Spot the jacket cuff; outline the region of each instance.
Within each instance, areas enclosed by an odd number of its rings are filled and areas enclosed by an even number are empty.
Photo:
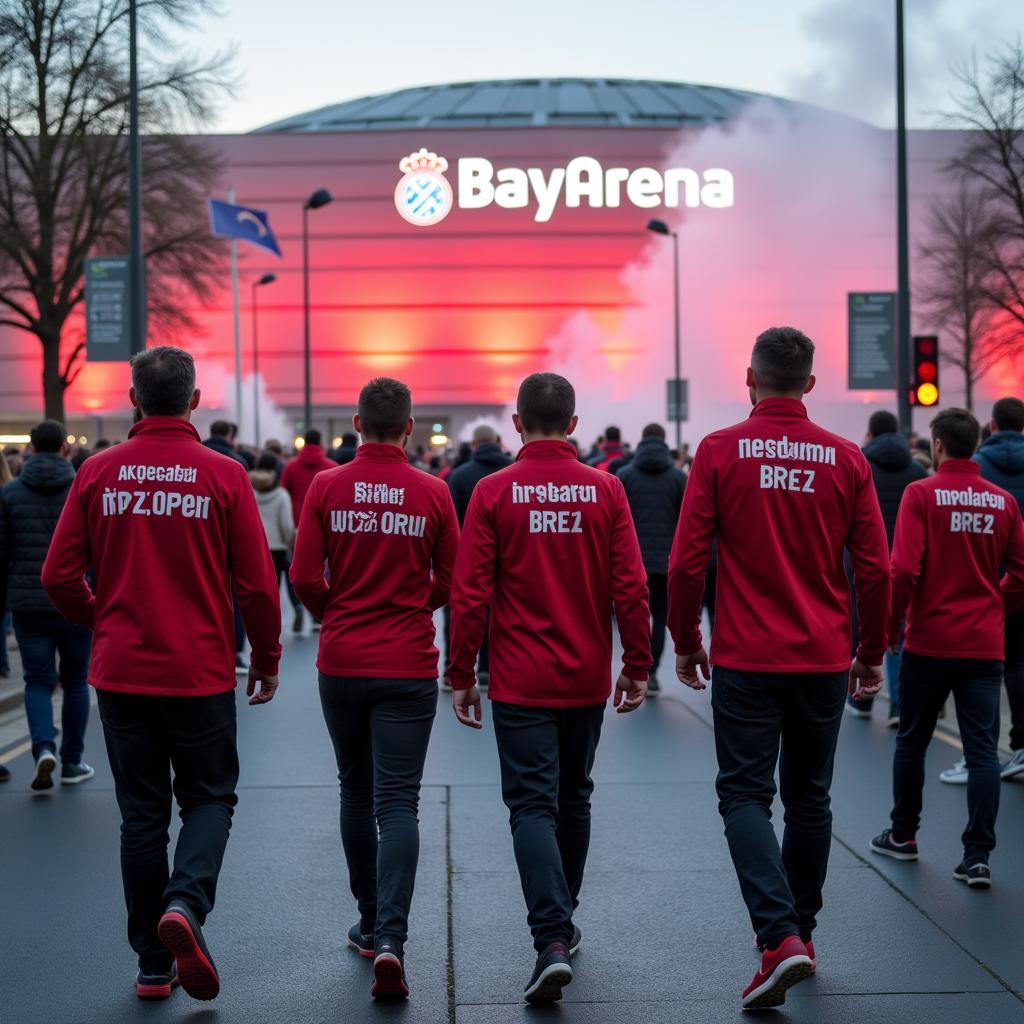
[[[882,665],[884,660],[884,651],[878,653],[866,651],[863,646],[859,646],[857,652],[857,659],[867,666],[874,667],[878,667]]]
[[[695,634],[680,639],[675,642],[674,646],[675,654],[683,656],[689,656],[696,653],[703,646],[703,640],[700,630],[697,630]]]
[[[622,669],[622,673],[628,678],[636,682],[644,682],[648,681],[650,674],[650,670],[648,664],[641,668],[629,665],[624,663]]]
[[[471,671],[467,672],[449,669],[446,674],[448,682],[453,690],[467,690],[476,683],[475,673]]]
[[[251,657],[251,666],[258,673],[266,675],[279,675],[279,668],[280,656],[257,657],[254,652]]]

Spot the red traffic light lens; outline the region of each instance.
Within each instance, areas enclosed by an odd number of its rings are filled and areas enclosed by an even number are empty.
[[[937,367],[935,363],[930,361],[921,361],[917,367],[917,377],[919,381],[927,383],[934,383],[937,379]]]
[[[930,338],[921,338],[917,340],[917,349],[919,357],[924,357],[933,356],[935,353],[936,344],[934,340]]]

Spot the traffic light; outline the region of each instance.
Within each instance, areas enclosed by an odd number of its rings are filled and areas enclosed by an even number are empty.
[[[913,369],[910,396],[910,404],[928,407],[937,405],[940,397],[939,384],[939,355],[938,338],[934,336],[913,336]]]

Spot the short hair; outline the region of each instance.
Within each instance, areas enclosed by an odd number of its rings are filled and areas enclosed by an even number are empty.
[[[342,434],[342,444],[348,446],[356,446],[358,439],[356,434],[349,431]]]
[[[30,432],[30,439],[32,447],[36,453],[59,453],[67,439],[67,431],[63,424],[54,420],[45,420],[32,428]]]
[[[283,445],[279,440],[272,438],[265,441],[264,446],[265,451],[272,452],[278,455],[283,455]]]
[[[412,396],[409,387],[401,381],[386,377],[378,377],[370,380],[361,390],[358,401],[358,409],[364,437],[370,437],[389,440],[403,436],[412,413]]]
[[[980,433],[980,423],[967,409],[951,408],[942,411],[932,420],[930,425],[933,440],[941,440],[948,455],[954,458],[970,458],[978,447]]]
[[[309,428],[304,435],[304,440],[306,444],[317,445],[321,445],[322,441],[322,436],[320,430],[313,428]]]
[[[496,443],[498,439],[497,433],[492,426],[485,424],[481,424],[474,428],[472,436],[473,442],[478,444],[491,443]]]
[[[786,392],[795,391],[806,386],[813,368],[814,343],[798,329],[791,327],[772,327],[759,334],[752,351],[751,366],[759,385],[773,390]]]
[[[1024,401],[1015,397],[1005,397],[996,401],[992,410],[992,419],[998,431],[1005,431],[1020,432],[1024,431]]]
[[[621,442],[621,430],[616,426],[609,426],[605,432],[606,441],[611,442]]]
[[[195,389],[196,376],[194,358],[187,352],[179,348],[170,346],[159,346],[136,354],[131,361],[132,384],[140,407],[146,416],[179,416],[188,412]]]
[[[890,410],[878,410],[871,415],[868,424],[868,431],[873,437],[889,433],[899,433],[899,426],[897,418]]]
[[[210,435],[214,437],[219,437],[230,438],[232,431],[232,426],[228,421],[218,420],[212,423],[210,427]]]
[[[663,441],[666,439],[666,432],[664,427],[657,423],[651,423],[643,428],[641,435],[641,439],[650,438],[657,438]]]
[[[575,392],[571,384],[566,378],[551,372],[533,373],[522,381],[517,395],[517,411],[525,430],[532,433],[563,434],[567,432],[575,412]]]
[[[265,451],[258,458],[255,468],[259,470],[270,470],[276,473],[280,470],[279,461],[275,455],[269,451]]]
[[[93,451],[100,451],[112,446],[111,440],[104,438],[100,438],[95,443],[93,447]]]

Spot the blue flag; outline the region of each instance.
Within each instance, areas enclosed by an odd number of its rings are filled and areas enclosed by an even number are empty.
[[[211,230],[214,235],[240,239],[269,250],[279,256],[282,255],[276,239],[270,227],[267,212],[211,199],[209,203]]]

